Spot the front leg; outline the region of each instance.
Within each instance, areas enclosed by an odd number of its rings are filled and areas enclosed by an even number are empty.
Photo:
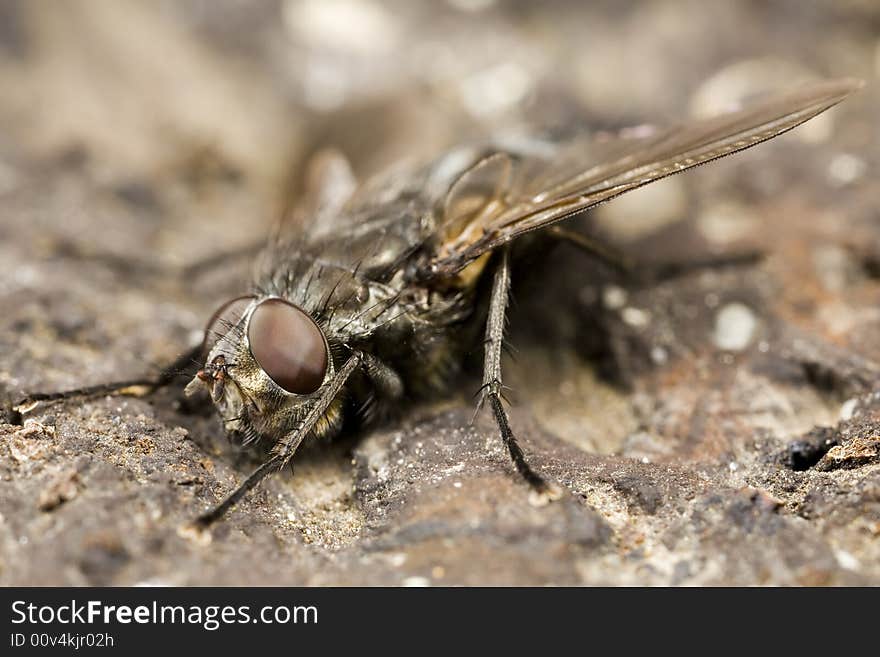
[[[561,490],[556,486],[548,482],[529,465],[510,426],[509,418],[502,402],[502,389],[501,360],[510,283],[510,268],[508,260],[508,248],[504,247],[500,255],[500,261],[495,271],[486,326],[484,372],[478,409],[488,400],[502,437],[517,470],[533,490],[532,502],[541,505],[561,497]]]
[[[276,444],[272,451],[272,456],[250,475],[222,501],[196,519],[195,523],[196,527],[207,528],[218,520],[268,475],[284,467],[291,459],[299,446],[327,410],[353,372],[363,364],[364,356],[361,352],[353,352],[327,385],[294,429],[283,439]]]
[[[403,382],[398,374],[390,367],[374,355],[367,353],[361,353],[360,355],[363,361],[363,369],[377,393],[382,399],[393,401],[399,400],[403,396],[404,390]]]
[[[198,363],[197,359],[203,350],[203,345],[199,344],[180,355],[175,361],[152,376],[146,376],[142,378],[112,382],[52,393],[32,393],[16,403],[13,407],[13,411],[24,414],[29,412],[42,403],[48,404],[75,399],[90,399],[106,395],[119,395],[137,397],[143,397],[169,385],[189,368]]]

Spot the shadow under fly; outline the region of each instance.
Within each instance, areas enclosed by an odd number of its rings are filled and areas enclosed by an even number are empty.
[[[324,183],[311,204],[307,220],[277,232],[259,259],[252,292],[222,304],[207,324],[203,342],[157,376],[54,393],[30,395],[14,407],[25,414],[41,403],[112,394],[145,395],[172,382],[180,368],[196,358],[202,366],[186,388],[187,395],[207,389],[227,431],[239,433],[246,442],[262,441],[271,448],[267,460],[215,506],[196,519],[203,528],[218,520],[265,476],[289,463],[304,440],[335,435],[355,409],[368,418],[404,399],[446,393],[474,337],[484,335],[484,365],[478,405],[490,409],[515,469],[532,491],[531,500],[539,505],[560,496],[561,488],[532,467],[519,444],[503,402],[502,354],[512,261],[529,243],[519,237],[541,229],[548,237],[570,241],[600,260],[621,264],[609,250],[556,224],[643,185],[750,147],[784,133],[823,112],[862,86],[860,81],[842,79],[811,84],[715,118],[694,121],[648,135],[597,142],[584,137],[560,145],[536,141],[513,148],[491,143],[455,148],[425,165],[397,169],[360,186],[355,185],[343,160],[327,154],[314,165]]]

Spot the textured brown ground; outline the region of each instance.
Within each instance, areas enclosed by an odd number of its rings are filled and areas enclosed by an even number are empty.
[[[187,263],[251,242],[296,193],[298,173],[309,152],[328,143],[343,148],[361,174],[406,154],[421,155],[486,130],[584,122],[608,130],[711,111],[734,97],[816,76],[853,75],[870,81],[864,92],[797,132],[742,155],[653,186],[602,208],[588,224],[655,271],[672,272],[629,287],[564,247],[519,277],[511,338],[518,352],[508,368],[515,426],[533,463],[565,485],[570,494],[546,508],[531,507],[486,416],[469,428],[473,402],[467,393],[415,409],[396,423],[298,456],[295,477],[277,476],[207,536],[195,537],[179,529],[250,471],[255,461],[228,444],[211,412],[180,404],[180,385],[146,400],[117,398],[39,408],[22,418],[7,413],[0,424],[0,584],[877,584],[880,578],[880,186],[877,180],[880,18],[872,2],[798,3],[536,3],[533,9],[504,4],[472,13],[439,3],[260,3],[254,8],[235,2],[108,2],[0,4],[0,394],[5,398],[140,375],[191,344],[214,307],[244,285],[248,263],[234,260],[196,277],[182,273]],[[726,257],[756,249],[765,257],[728,266],[687,267],[711,255]]]

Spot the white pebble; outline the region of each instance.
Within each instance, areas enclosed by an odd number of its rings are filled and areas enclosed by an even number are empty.
[[[745,237],[756,229],[757,223],[756,219],[740,206],[729,203],[720,203],[711,207],[700,216],[698,226],[705,237],[711,242],[718,244],[724,244],[734,242]]]
[[[841,407],[839,415],[841,421],[845,421],[851,419],[855,414],[858,403],[858,398],[851,398],[844,402]]]
[[[394,14],[380,4],[366,0],[289,0],[284,3],[282,13],[284,24],[294,43],[304,41],[318,48],[326,48],[359,53],[392,52],[400,35],[399,25]]]
[[[622,196],[614,202],[599,206],[596,210],[595,218],[598,226],[611,237],[628,242],[644,237],[678,221],[687,214],[688,196],[683,182],[673,176]]]
[[[750,343],[757,327],[757,318],[749,307],[740,303],[729,303],[722,307],[716,316],[714,335],[714,342],[721,350],[738,351],[745,349]]]
[[[849,570],[858,570],[861,566],[859,560],[853,555],[847,551],[843,550],[835,550],[835,557],[842,568]]]
[[[627,307],[621,312],[621,316],[624,322],[634,327],[644,327],[650,322],[650,313],[640,309],[632,307]]]
[[[666,363],[668,359],[668,354],[665,348],[658,346],[654,346],[651,350],[650,354],[653,362],[658,365],[661,365]]]
[[[613,285],[609,285],[603,289],[603,293],[602,297],[605,307],[612,310],[616,310],[621,308],[626,304],[627,298],[627,292],[623,288]]]
[[[403,587],[427,587],[431,585],[430,580],[424,577],[416,576],[406,577],[402,582]]]
[[[464,79],[460,85],[460,91],[463,103],[468,111],[475,116],[489,116],[497,114],[509,109],[524,99],[530,89],[532,82],[527,72],[522,68],[512,63],[507,62],[486,70],[478,72]]]
[[[828,172],[830,179],[834,183],[842,186],[853,182],[863,176],[867,168],[867,165],[864,160],[854,155],[846,153],[842,153],[833,158],[829,165]]]

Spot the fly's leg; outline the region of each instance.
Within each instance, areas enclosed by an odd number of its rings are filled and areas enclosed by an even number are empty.
[[[506,310],[509,298],[510,270],[508,259],[508,250],[505,246],[500,255],[500,262],[495,272],[486,327],[484,371],[478,410],[488,401],[493,413],[504,443],[517,470],[533,490],[532,501],[538,506],[561,497],[561,490],[546,480],[529,465],[510,426],[509,418],[502,402],[502,389],[501,360],[504,335]]]
[[[362,353],[361,356],[363,360],[363,368],[374,387],[383,399],[392,400],[400,399],[403,395],[404,390],[403,383],[399,375],[391,368],[378,358],[370,354]]]
[[[606,265],[618,273],[628,277],[632,276],[635,270],[635,265],[626,255],[591,238],[579,232],[556,225],[547,229],[547,233],[556,239],[570,244]]]
[[[640,284],[652,284],[686,275],[703,270],[723,267],[752,265],[761,261],[765,254],[757,249],[749,249],[727,254],[711,255],[683,262],[675,262],[650,265],[638,265],[624,254],[581,233],[558,226],[552,226],[546,231],[550,236],[570,244],[606,265],[633,283]]]
[[[265,239],[207,256],[202,259],[189,262],[183,265],[176,266],[172,264],[162,266],[150,261],[134,259],[109,252],[94,251],[85,246],[70,240],[59,239],[55,241],[54,255],[87,262],[95,262],[123,275],[141,274],[152,276],[172,275],[184,277],[184,281],[205,274],[213,270],[247,258],[252,258],[266,246]]]
[[[641,279],[647,279],[647,283],[655,283],[680,277],[708,269],[716,269],[724,267],[751,266],[760,263],[766,255],[763,251],[756,249],[749,249],[727,254],[710,255],[682,262],[675,262],[656,265],[645,272]]]
[[[180,267],[179,271],[184,280],[189,280],[193,277],[197,277],[216,269],[227,266],[232,262],[240,261],[246,258],[253,258],[266,247],[266,239],[261,240],[232,249],[212,254],[201,259],[190,262]]]
[[[370,385],[370,393],[366,396],[358,409],[358,413],[365,424],[372,424],[381,418],[386,417],[391,407],[391,403],[400,400],[404,393],[404,386],[401,378],[397,372],[380,359],[364,351],[361,355],[363,360],[363,365],[362,369]]]
[[[196,519],[195,526],[202,528],[207,528],[222,517],[269,474],[283,468],[291,459],[299,446],[327,410],[353,372],[364,363],[364,355],[355,351],[346,361],[294,429],[273,448],[273,455],[250,475],[222,501]]]
[[[284,206],[272,231],[280,235],[285,224],[291,221],[303,222],[307,219],[310,225],[319,225],[326,226],[328,220],[339,215],[344,202],[351,196],[357,185],[349,163],[343,154],[333,149],[324,149],[312,155],[309,159],[302,185],[303,189],[296,194],[285,199]],[[264,239],[236,249],[216,254],[186,265],[182,270],[183,276],[197,276],[220,266],[226,265],[230,260],[237,260],[257,255],[277,239],[268,240]],[[292,191],[298,185],[292,184],[288,186]]]
[[[185,352],[172,363],[153,376],[89,386],[65,391],[49,393],[35,393],[30,395],[13,405],[13,410],[19,413],[26,413],[32,410],[41,403],[54,403],[72,399],[87,399],[107,395],[121,395],[139,397],[145,396],[169,384],[189,367],[195,363],[202,350],[201,344]]]

